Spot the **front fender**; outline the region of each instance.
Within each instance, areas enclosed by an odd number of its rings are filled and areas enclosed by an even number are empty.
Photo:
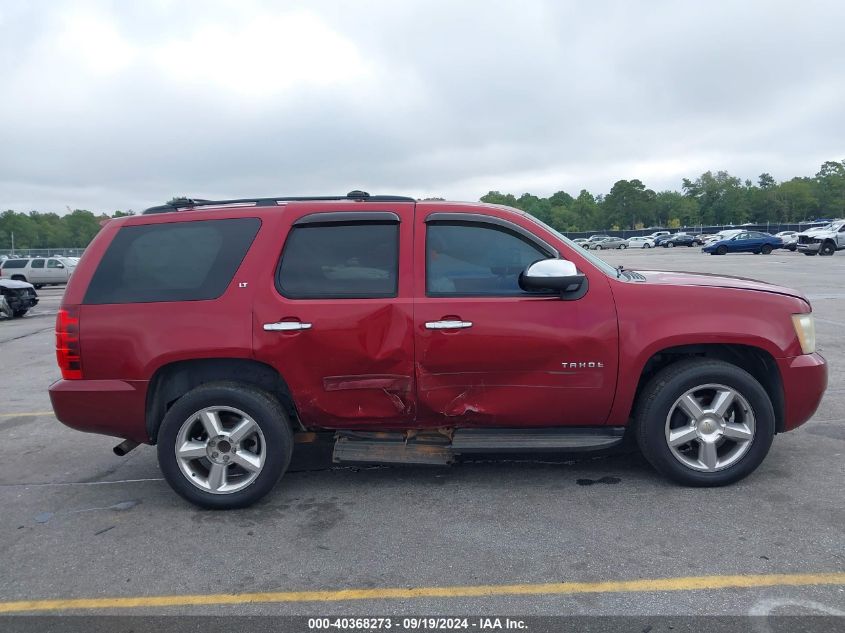
[[[639,382],[648,361],[656,354],[669,348],[692,345],[738,345],[761,349],[776,359],[793,357],[802,354],[791,320],[792,314],[808,311],[806,303],[797,298],[763,291],[716,287],[682,286],[663,286],[628,283],[613,283],[613,290],[618,312],[620,351],[616,394],[607,425],[625,425],[630,417],[636,398]]]

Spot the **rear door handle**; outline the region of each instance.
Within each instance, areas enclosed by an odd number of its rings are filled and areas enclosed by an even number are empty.
[[[313,328],[311,323],[305,323],[297,321],[280,321],[282,322],[269,323],[265,323],[262,328],[266,331],[279,332],[305,330]]]
[[[426,322],[425,325],[426,329],[436,330],[445,329],[463,329],[472,327],[472,322],[457,320],[441,320],[439,321],[434,321]]]

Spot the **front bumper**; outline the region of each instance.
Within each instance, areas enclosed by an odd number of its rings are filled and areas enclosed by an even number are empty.
[[[808,421],[815,413],[821,401],[828,383],[828,369],[825,359],[820,355],[816,353],[787,358],[777,359],[783,383],[785,403],[783,431],[793,430]]]
[[[60,380],[53,383],[49,388],[51,403],[57,419],[65,425],[77,430],[128,439],[141,443],[150,443],[145,422],[147,381],[95,380]]]
[[[809,243],[797,243],[797,250],[804,252],[818,252],[821,246],[821,242],[813,242]]]

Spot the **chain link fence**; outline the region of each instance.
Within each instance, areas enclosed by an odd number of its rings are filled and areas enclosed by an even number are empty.
[[[0,257],[17,258],[52,257],[80,257],[85,249],[83,248],[57,248],[45,249],[30,249],[0,250]]]

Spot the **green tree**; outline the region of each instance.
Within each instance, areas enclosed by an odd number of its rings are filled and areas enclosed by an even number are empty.
[[[633,228],[639,221],[649,225],[654,219],[654,205],[656,194],[645,186],[640,180],[635,179],[630,181],[624,180],[617,181],[613,186],[610,192],[604,199],[603,205],[608,219],[613,223],[628,228]]]
[[[727,171],[719,171],[715,174],[708,170],[694,181],[684,178],[682,182],[683,189],[686,195],[697,200],[700,211],[700,221],[704,224],[720,224],[737,223],[746,221],[750,214],[749,198],[747,189],[739,178],[732,176]]]
[[[503,205],[513,207],[517,207],[517,199],[511,194],[503,194],[498,191],[491,191],[481,197],[480,201],[485,203]]]
[[[585,230],[599,227],[599,220],[600,208],[594,196],[586,189],[582,189],[577,197],[572,203],[571,208],[574,218],[575,225],[579,227],[579,230]]]
[[[695,226],[700,222],[698,203],[696,199],[682,194],[676,191],[667,191],[656,193],[654,206],[655,212],[655,226],[668,226],[670,219],[677,219],[682,226]]]
[[[830,217],[845,215],[845,162],[825,161],[815,176],[815,195],[818,201],[820,214]]]

